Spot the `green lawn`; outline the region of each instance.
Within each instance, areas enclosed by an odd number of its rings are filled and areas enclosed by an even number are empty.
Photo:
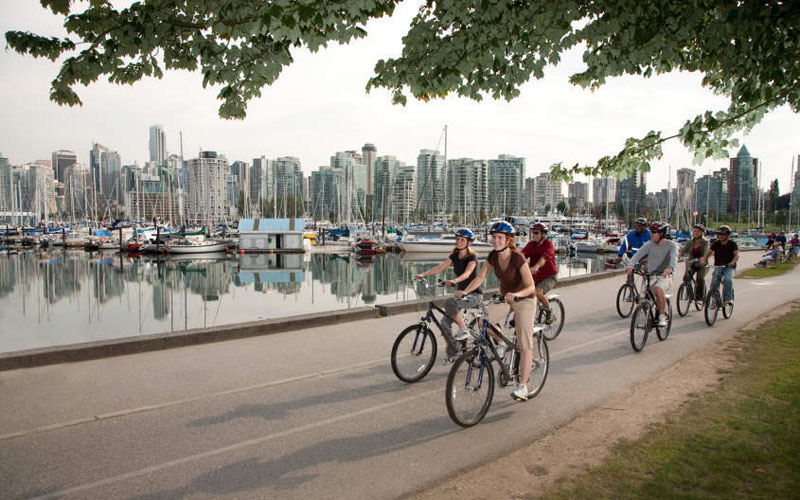
[[[619,444],[603,465],[571,478],[563,478],[543,496],[548,499],[599,498],[662,499],[800,498],[800,307],[795,307],[793,312],[754,331],[742,334],[743,348],[738,355],[737,368],[727,373],[717,391],[701,396],[687,404],[681,412],[671,417],[667,423],[657,425],[641,440]]]
[[[772,264],[765,268],[754,268],[748,269],[736,275],[737,278],[767,278],[779,275],[792,270],[796,264],[788,262]]]

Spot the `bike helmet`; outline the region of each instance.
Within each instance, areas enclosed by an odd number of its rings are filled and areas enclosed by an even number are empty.
[[[640,217],[635,220],[635,224],[647,225],[647,219],[643,217]]]
[[[530,229],[533,231],[534,230],[538,230],[542,232],[543,233],[547,233],[548,231],[548,227],[544,224],[539,222],[532,225]]]
[[[490,229],[490,234],[499,233],[505,234],[509,236],[513,237],[515,233],[513,226],[507,222],[503,221],[500,221],[493,224]]]
[[[699,229],[704,232],[705,232],[705,226],[701,223],[695,223],[692,228],[695,229]]]
[[[466,238],[470,242],[474,240],[474,235],[472,231],[466,228],[463,228],[456,231],[455,236],[458,237],[462,237]]]
[[[660,233],[665,234],[668,232],[669,228],[669,224],[668,224],[664,222],[653,222],[650,226],[649,230],[653,233]]]
[[[727,225],[722,225],[718,227],[717,232],[719,234],[723,234],[730,235],[731,231],[731,228]]]

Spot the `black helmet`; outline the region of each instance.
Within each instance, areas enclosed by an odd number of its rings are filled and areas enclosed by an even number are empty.
[[[647,219],[643,217],[640,217],[635,220],[635,224],[647,225]]]
[[[470,242],[474,240],[474,235],[472,231],[466,228],[463,228],[456,231],[455,236],[458,237],[462,237],[466,238]]]
[[[490,229],[490,234],[499,233],[505,234],[509,236],[513,237],[515,233],[513,226],[507,222],[503,221],[500,221],[493,224]]]
[[[668,224],[664,222],[653,222],[650,226],[650,231],[653,233],[660,233],[665,234],[668,232],[669,228],[669,224]]]
[[[718,227],[717,232],[719,234],[723,234],[730,235],[731,231],[731,228],[727,225],[722,225]]]
[[[538,223],[533,224],[530,229],[533,230],[538,230],[542,232],[543,233],[547,233],[548,231],[548,227],[544,224],[540,222],[536,222]]]

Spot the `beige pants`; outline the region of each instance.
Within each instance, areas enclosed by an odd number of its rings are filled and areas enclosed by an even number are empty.
[[[533,348],[533,339],[534,319],[536,308],[536,299],[531,297],[516,302],[511,306],[504,304],[493,306],[489,312],[489,319],[492,324],[499,324],[503,327],[505,317],[510,310],[514,312],[515,330],[515,334],[517,337],[517,347],[521,350],[529,350]]]

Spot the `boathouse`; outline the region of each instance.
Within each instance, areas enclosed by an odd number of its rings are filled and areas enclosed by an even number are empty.
[[[303,252],[303,234],[305,227],[305,218],[241,218],[238,225],[239,239],[239,250],[245,252]]]

